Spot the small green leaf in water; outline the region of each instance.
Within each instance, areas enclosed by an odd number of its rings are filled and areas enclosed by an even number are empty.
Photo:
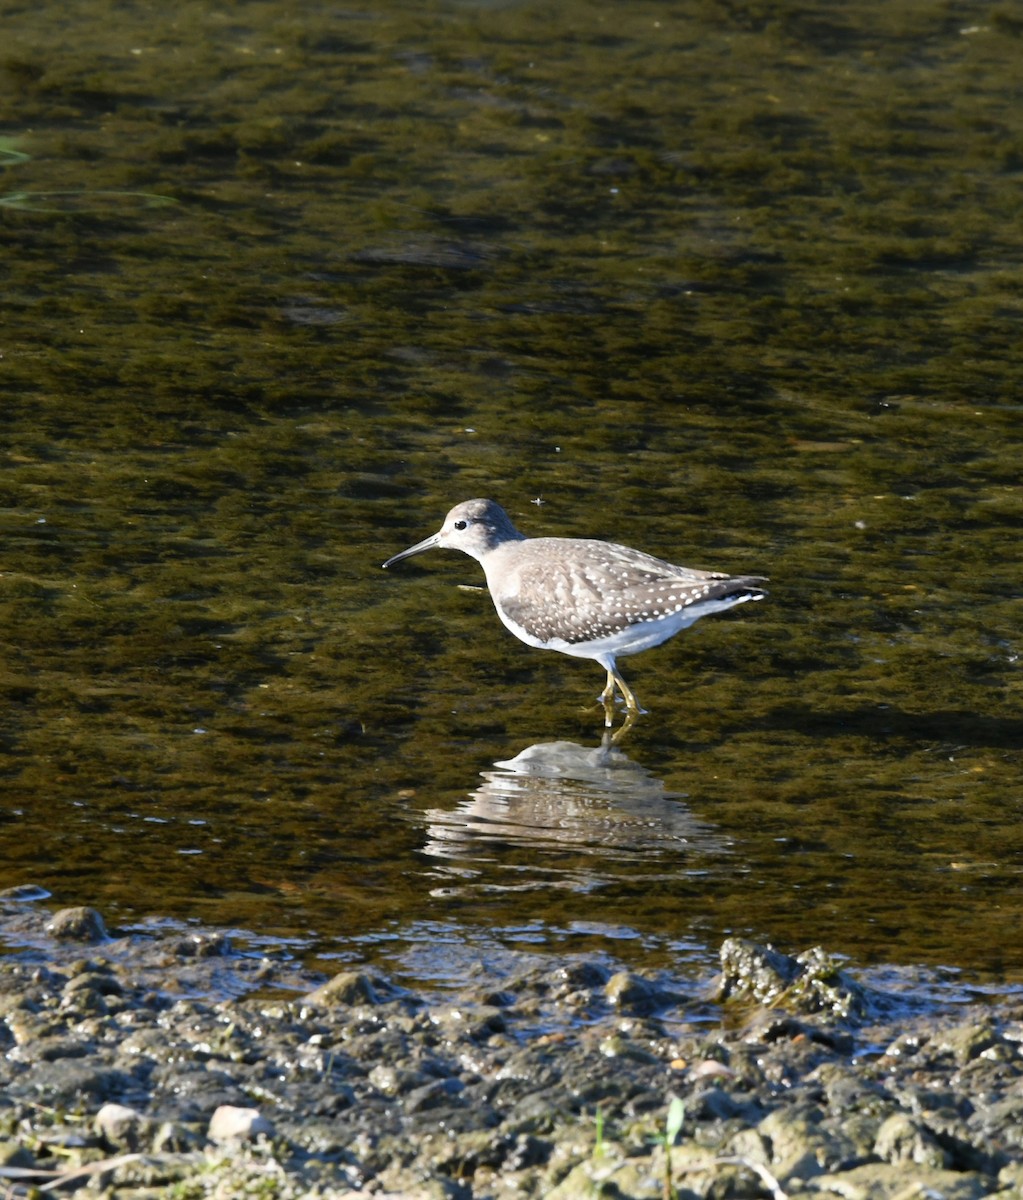
[[[681,1131],[685,1115],[685,1105],[683,1100],[676,1096],[671,1100],[667,1112],[665,1124],[665,1139],[668,1146],[675,1144],[677,1138]]]

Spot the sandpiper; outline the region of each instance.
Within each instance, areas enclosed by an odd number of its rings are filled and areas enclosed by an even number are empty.
[[[440,530],[382,563],[384,568],[435,547],[459,550],[480,561],[499,618],[516,637],[531,646],[595,660],[605,668],[608,678],[601,696],[608,728],[612,723],[615,686],[625,701],[629,723],[641,711],[634,694],[616,668],[616,658],[654,647],[705,616],[766,595],[763,576],[733,576],[677,566],[629,547],[599,540],[552,537],[528,538],[517,530],[504,510],[491,499],[472,499],[451,508]]]

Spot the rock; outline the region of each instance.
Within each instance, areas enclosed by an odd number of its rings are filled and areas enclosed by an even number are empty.
[[[64,986],[63,990],[66,995],[81,989],[90,989],[102,995],[122,995],[124,990],[122,985],[117,978],[108,972],[96,970],[87,970],[70,978]]]
[[[103,920],[98,911],[90,907],[81,906],[62,909],[55,913],[47,925],[46,930],[52,937],[62,940],[88,942],[98,942],[107,940],[108,936]]]
[[[62,1059],[85,1057],[89,1052],[89,1046],[71,1037],[57,1035],[51,1036],[47,1035],[35,1038],[20,1045],[21,1052],[13,1056],[19,1061],[53,1062]]]
[[[400,1069],[388,1063],[378,1063],[369,1071],[368,1081],[385,1096],[395,1097],[408,1092],[429,1082],[428,1076],[418,1070]]]
[[[474,1041],[486,1041],[492,1034],[505,1032],[507,1028],[507,1017],[501,1010],[488,1006],[480,1006],[472,1004],[460,1004],[433,1008],[430,1012],[430,1020],[434,1025],[443,1026],[451,1035],[464,1037]]]
[[[555,969],[550,979],[556,988],[575,991],[596,989],[606,984],[609,979],[609,972],[601,964],[585,960],[573,960]]]
[[[939,1169],[949,1166],[949,1156],[937,1142],[929,1129],[919,1121],[905,1113],[894,1113],[882,1123],[875,1139],[874,1152],[879,1158],[890,1163],[915,1163]]]
[[[545,1164],[549,1160],[553,1147],[552,1143],[543,1139],[527,1134],[519,1134],[516,1138],[508,1153],[503,1165],[508,1171],[516,1171]]]
[[[178,957],[185,958],[205,958],[228,957],[234,952],[229,938],[222,934],[210,933],[197,933],[191,936],[180,939],[174,946],[174,950]]]
[[[999,1188],[1007,1191],[1011,1188],[1016,1190],[1006,1195],[1005,1200],[1013,1200],[1016,1194],[1023,1195],[1023,1163],[1012,1163],[1002,1168],[997,1177]]]
[[[406,1112],[413,1113],[445,1106],[455,1101],[464,1089],[464,1084],[456,1078],[437,1080],[412,1090],[405,1099]]]
[[[368,976],[360,972],[342,972],[303,997],[303,1001],[308,1004],[328,1006],[365,1004],[376,1005],[380,1000],[373,983]]]
[[[623,971],[615,974],[606,982],[605,993],[608,1002],[617,1009],[637,1013],[646,1013],[652,1011],[657,1005],[657,991],[647,980],[630,972]]]
[[[738,1116],[742,1111],[742,1106],[727,1091],[713,1086],[694,1092],[687,1102],[687,1111],[694,1117],[709,1121],[723,1121]]]
[[[771,1149],[771,1171],[781,1180],[798,1179],[805,1180],[829,1171],[836,1171],[855,1162],[857,1157],[855,1148],[842,1132],[827,1128],[823,1123],[805,1117],[798,1111],[775,1110],[762,1120],[756,1130]]]
[[[94,1055],[71,1060],[65,1056],[52,1061],[45,1061],[34,1064],[30,1070],[17,1078],[17,1090],[53,1107],[78,1105],[90,1101],[103,1101],[124,1094],[130,1090],[132,1081],[124,1072],[104,1066]]]
[[[67,1014],[73,1018],[81,1018],[87,1016],[104,1016],[110,1011],[102,994],[89,988],[84,988],[65,993],[61,1002],[61,1012]]]
[[[36,1162],[32,1154],[18,1142],[13,1140],[0,1140],[0,1166],[27,1169],[32,1169],[36,1167]]]
[[[253,1140],[260,1135],[271,1137],[274,1133],[274,1128],[271,1122],[256,1109],[238,1107],[231,1105],[222,1105],[215,1110],[210,1120],[207,1135],[210,1141],[220,1144]]]
[[[840,1198],[844,1200],[929,1200],[940,1196],[942,1200],[980,1200],[991,1195],[990,1182],[981,1174],[932,1169],[920,1166],[908,1173],[905,1165],[868,1163],[834,1174],[822,1175],[810,1180],[803,1194],[821,1198]]]
[[[958,1065],[962,1066],[997,1046],[1001,1040],[987,1022],[960,1025],[946,1031],[931,1040],[931,1045],[941,1052],[952,1054]]]
[[[781,953],[770,946],[763,947],[742,939],[729,938],[721,946],[722,973],[719,985],[719,999],[774,1006],[801,1014],[824,1013],[843,1020],[861,1019],[882,1007],[880,993],[870,993],[838,968],[834,960],[818,947],[803,952],[794,958]]]
[[[27,903],[46,899],[50,897],[51,893],[38,885],[28,884],[21,884],[0,890],[0,901],[12,901],[22,903]]]
[[[584,1161],[576,1165],[557,1186],[547,1193],[547,1200],[586,1200],[603,1194],[613,1170],[606,1167]],[[616,1193],[609,1194],[623,1195],[616,1187]]]
[[[169,1121],[164,1121],[156,1127],[151,1139],[150,1149],[155,1154],[181,1154],[201,1149],[205,1139],[203,1130],[198,1126]]]
[[[135,1151],[141,1146],[148,1123],[145,1117],[133,1108],[114,1102],[104,1103],[93,1119],[93,1126],[96,1131],[113,1148]]]
[[[124,989],[118,980],[112,975],[106,972],[97,970],[84,970],[68,980],[62,989],[61,1012],[80,1017],[90,1015],[101,1016],[120,1008],[116,998],[121,997]]]
[[[764,947],[744,939],[730,938],[724,941],[720,950],[722,973],[719,983],[719,997],[722,1001],[736,998],[770,1005],[793,981],[798,973],[798,966],[794,959],[777,951],[769,945]]]

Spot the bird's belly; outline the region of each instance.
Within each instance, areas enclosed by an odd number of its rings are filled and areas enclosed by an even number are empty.
[[[632,655],[659,645],[693,623],[702,613],[681,612],[668,615],[661,618],[637,622],[613,633],[583,642],[568,642],[561,639],[553,639],[545,644],[547,648],[578,657],[600,659],[606,656],[616,657]]]
[[[506,627],[520,640],[533,647],[557,651],[571,656],[600,660],[606,657],[628,656],[657,646],[706,615],[723,611],[747,600],[748,595],[696,602],[678,612],[671,612],[657,618],[639,621],[603,635],[584,641],[571,641],[555,636],[544,639],[537,636],[498,609],[498,614]]]

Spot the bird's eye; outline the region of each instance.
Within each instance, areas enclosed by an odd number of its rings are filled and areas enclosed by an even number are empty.
[[[467,528],[469,523],[467,520],[458,520],[454,522],[454,528],[459,531],[463,530]]]

